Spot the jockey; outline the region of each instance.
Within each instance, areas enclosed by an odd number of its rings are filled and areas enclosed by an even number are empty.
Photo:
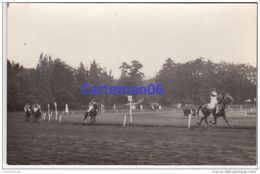
[[[96,107],[96,103],[95,99],[92,99],[89,104],[89,108],[87,112],[89,113],[94,107],[95,105]],[[97,114],[97,113],[96,112],[96,114]]]
[[[38,103],[37,101],[35,105],[34,103],[32,110],[33,108],[33,110],[35,113],[38,109],[41,113],[41,107]]]
[[[27,102],[25,106],[24,105],[24,109],[25,113],[27,111],[29,111],[30,113],[31,107]]]
[[[213,88],[210,93],[210,103],[208,105],[208,109],[212,109],[212,110],[216,108],[218,102],[217,97],[218,93],[217,95],[217,92],[215,88]]]

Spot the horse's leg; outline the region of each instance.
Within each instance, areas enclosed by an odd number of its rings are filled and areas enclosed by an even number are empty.
[[[87,123],[87,119],[89,115],[87,112],[84,119],[85,126]]]
[[[95,115],[94,118],[94,122],[95,124],[96,117]]]
[[[213,116],[214,120],[214,124],[217,124],[217,116],[215,115]]]
[[[202,121],[205,119],[205,116],[201,118],[200,122],[198,122],[196,123],[200,126]]]
[[[212,112],[206,111],[205,111],[204,115],[205,119],[204,120],[207,126],[209,126],[208,120],[207,120],[211,113]]]
[[[199,119],[200,117],[199,113],[201,112],[202,116],[199,123],[198,122],[196,123],[200,126],[203,120],[205,120],[206,116],[205,118],[206,114],[204,110],[206,109],[204,109],[204,105],[200,105],[202,106],[199,106],[196,113]]]
[[[218,116],[217,115],[213,115],[214,122],[210,121],[210,123],[216,125],[217,123],[217,118]]]
[[[39,115],[38,115],[37,111],[36,111],[34,119],[34,122],[37,122],[38,120]]]
[[[226,117],[226,114],[224,114],[223,118],[228,126],[229,128],[230,126],[230,125]]]
[[[86,124],[88,113],[86,111],[83,121],[83,125],[85,126]]]
[[[91,115],[91,124],[94,124],[94,115]]]
[[[208,117],[209,116],[205,116],[205,124],[206,122],[207,126],[210,126],[207,119]]]

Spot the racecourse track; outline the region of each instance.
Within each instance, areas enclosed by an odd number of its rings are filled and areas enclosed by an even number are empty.
[[[188,117],[184,117],[181,111],[170,111],[150,112],[139,112],[133,114],[133,124],[129,125],[129,115],[127,115],[126,127],[122,126],[125,113],[103,113],[98,115],[95,125],[82,126],[83,114],[75,114],[63,115],[61,124],[56,120],[55,115],[49,123],[48,119],[37,122],[30,121],[26,123],[23,113],[7,113],[7,163],[10,165],[256,165],[256,115],[253,115],[245,117],[243,112],[228,112],[227,114],[231,127],[228,129],[221,117],[218,121],[218,125],[209,127],[204,124],[200,127],[195,124],[200,119],[197,117],[192,117],[191,124],[191,128],[187,130]]]

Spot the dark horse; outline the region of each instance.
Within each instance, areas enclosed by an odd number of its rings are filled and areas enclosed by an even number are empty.
[[[33,106],[32,110],[32,114],[34,118],[35,121],[39,121],[40,115],[41,117],[41,112],[40,108],[34,108]]]
[[[85,126],[87,122],[87,117],[90,116],[90,123],[93,124],[95,123],[97,112],[97,104],[94,104],[92,110],[91,108],[90,112],[86,111],[88,112],[85,112],[83,121],[83,125]]]
[[[206,124],[209,125],[207,119],[211,114],[213,114],[214,122],[210,122],[210,123],[215,124],[217,124],[217,118],[222,116],[229,128],[230,126],[230,125],[227,119],[225,109],[226,105],[232,102],[233,100],[233,99],[230,95],[230,94],[225,92],[221,92],[217,97],[218,101],[216,108],[218,109],[208,109],[208,104],[200,105],[197,111],[197,115],[199,116],[199,111],[201,110],[202,114],[203,112],[204,117],[202,117],[199,123],[196,124],[200,125],[203,120],[205,120]]]

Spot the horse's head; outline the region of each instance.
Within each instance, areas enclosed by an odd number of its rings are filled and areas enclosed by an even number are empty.
[[[99,105],[100,104],[96,102],[93,104],[93,107],[96,111],[98,109]]]
[[[223,91],[224,92],[222,92],[219,94],[220,102],[224,104],[229,104],[234,101],[233,97],[228,93]]]
[[[227,105],[228,104],[234,101],[233,97],[228,93],[226,93],[225,98],[225,100],[227,101]]]

